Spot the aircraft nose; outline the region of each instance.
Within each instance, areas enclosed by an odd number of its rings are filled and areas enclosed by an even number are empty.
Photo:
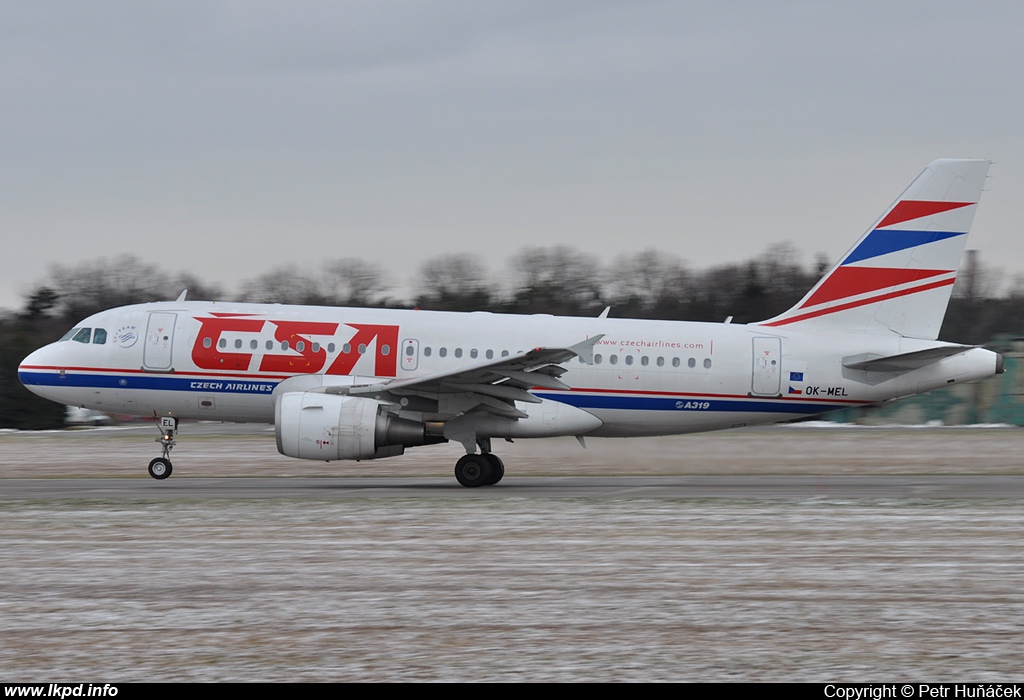
[[[18,369],[18,377],[23,386],[33,393],[48,398],[43,387],[53,384],[52,377],[55,373],[56,369],[49,360],[52,360],[50,350],[51,346],[45,346],[31,353],[20,362]]]

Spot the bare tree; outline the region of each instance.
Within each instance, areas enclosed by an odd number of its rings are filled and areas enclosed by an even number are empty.
[[[569,248],[560,246],[547,248],[527,248],[513,256],[510,263],[514,278],[517,282],[510,305],[512,310],[569,315],[595,312],[602,306],[602,272],[595,257]]]
[[[243,282],[239,300],[260,303],[305,304],[321,304],[325,302],[317,279],[293,263],[276,267],[261,275]]]
[[[377,264],[354,258],[346,258],[325,262],[322,267],[321,286],[325,297],[331,304],[355,306],[375,306],[385,303],[385,292],[390,288],[383,267]]]
[[[125,255],[112,259],[104,258],[72,265],[55,264],[51,266],[47,281],[29,295],[29,301],[38,300],[43,288],[48,288],[56,294],[58,300],[54,306],[62,316],[76,320],[105,309],[135,303],[173,299],[177,296],[169,275],[155,265],[145,263],[133,256]]]
[[[488,277],[485,267],[477,255],[466,254],[456,254],[439,256],[425,261],[420,267],[417,289],[416,306],[423,308],[440,310],[463,311],[482,310],[489,307],[496,292],[488,286]]]
[[[620,315],[629,316],[676,318],[682,309],[688,304],[691,293],[692,276],[680,259],[672,255],[651,249],[645,251],[618,256],[606,275],[609,303],[618,310]]]
[[[311,270],[304,269],[294,264],[282,265],[243,283],[240,300],[268,303],[318,305],[345,305],[368,306],[383,304],[385,300],[383,294],[387,288],[382,268],[378,265],[355,259],[341,259],[326,262],[318,268]]]

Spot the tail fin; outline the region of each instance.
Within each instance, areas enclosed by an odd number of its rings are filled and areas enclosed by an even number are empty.
[[[988,160],[945,159],[932,162],[876,223],[800,302],[783,314],[758,324],[765,326],[794,326],[802,329],[831,330],[878,334],[891,333],[913,338],[936,339],[944,316],[970,227],[990,164]]]

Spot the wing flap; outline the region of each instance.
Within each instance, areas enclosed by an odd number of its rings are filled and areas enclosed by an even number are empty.
[[[372,384],[332,387],[328,391],[355,395],[372,395],[376,398],[400,404],[402,396],[415,396],[437,400],[441,412],[455,414],[478,410],[511,418],[524,418],[527,414],[515,408],[515,402],[540,403],[539,399],[528,392],[534,387],[568,391],[571,387],[560,379],[569,369],[560,364],[578,356],[584,363],[592,363],[593,348],[603,335],[594,336],[569,347],[538,347],[517,355],[490,360],[425,375]]]

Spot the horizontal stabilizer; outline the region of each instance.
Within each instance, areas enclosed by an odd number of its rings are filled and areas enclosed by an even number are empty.
[[[872,372],[900,373],[914,370],[932,364],[941,360],[970,350],[974,346],[953,345],[933,348],[890,356],[880,356],[871,354],[851,356],[843,359],[843,366],[848,369]]]

